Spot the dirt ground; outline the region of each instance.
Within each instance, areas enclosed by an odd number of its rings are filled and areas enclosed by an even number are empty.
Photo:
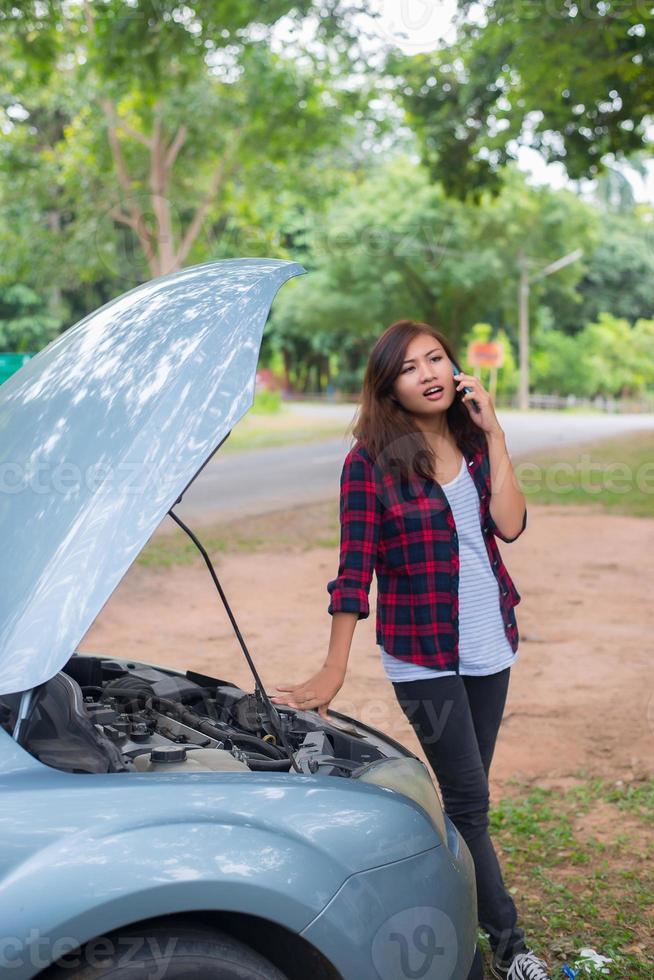
[[[491,794],[495,798],[512,792],[512,779],[550,788],[574,785],[577,773],[633,781],[654,773],[654,691],[652,683],[652,656],[654,649],[654,521],[624,516],[607,516],[598,510],[530,505],[528,529],[515,543],[499,545],[522,598],[516,610],[521,637],[518,660],[512,669],[507,703],[491,770]],[[204,564],[200,562],[161,570],[134,565],[92,627],[78,649],[203,671],[253,690],[251,675]],[[293,547],[288,550],[217,556],[218,575],[266,687],[272,695],[277,684],[306,680],[326,655],[330,626],[326,582],[337,574],[338,547],[303,550]],[[422,756],[420,747],[383,673],[374,633],[375,583],[371,591],[371,616],[356,628],[346,682],[331,706],[384,730]],[[269,515],[281,525],[290,515]]]

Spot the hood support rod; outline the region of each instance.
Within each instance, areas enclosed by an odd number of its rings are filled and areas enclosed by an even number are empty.
[[[236,636],[245,656],[255,680],[256,690],[268,713],[268,717],[290,759],[292,765],[297,772],[301,773],[302,771],[294,758],[293,751],[286,737],[283,727],[283,723],[275,706],[269,699],[246,645],[208,554],[199,540],[193,532],[171,509],[167,512],[175,522],[191,539],[204,559],[227,613]]]

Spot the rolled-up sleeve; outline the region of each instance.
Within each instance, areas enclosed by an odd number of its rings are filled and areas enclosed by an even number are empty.
[[[490,460],[488,446],[485,436],[481,437],[478,436],[478,450],[480,454],[481,466],[486,486],[486,491],[489,502],[492,495]],[[490,506],[488,505],[486,510],[485,525],[488,530],[501,540],[507,543],[515,541],[523,532],[526,528],[527,524],[527,511],[526,506],[523,517],[522,526],[516,535],[512,537],[508,537],[500,531],[490,513]]]
[[[487,518],[487,526],[494,535],[505,542],[510,543],[516,540],[524,531],[527,525],[527,509],[525,508],[522,525],[520,529],[516,535],[512,537],[508,537],[501,532],[488,511]]]
[[[327,584],[327,589],[331,597],[328,609],[329,614],[337,612],[358,612],[358,620],[369,616],[369,590],[377,558],[381,518],[381,504],[372,464],[353,449],[346,458],[342,470],[340,488],[340,521],[341,531],[338,576]]]

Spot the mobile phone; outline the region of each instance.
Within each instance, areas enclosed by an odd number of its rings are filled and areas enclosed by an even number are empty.
[[[452,370],[454,375],[461,373],[461,369],[455,362],[451,360]],[[473,410],[479,413],[480,409],[479,405],[477,401],[473,399],[471,403]],[[468,386],[464,386],[463,392],[469,393],[473,390]]]

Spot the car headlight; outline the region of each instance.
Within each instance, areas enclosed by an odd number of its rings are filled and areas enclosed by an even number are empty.
[[[447,833],[444,816],[440,800],[426,766],[418,759],[409,757],[378,760],[369,764],[364,769],[351,773],[352,777],[362,782],[377,785],[398,792],[412,800],[427,813],[438,833],[442,843],[447,844]]]

